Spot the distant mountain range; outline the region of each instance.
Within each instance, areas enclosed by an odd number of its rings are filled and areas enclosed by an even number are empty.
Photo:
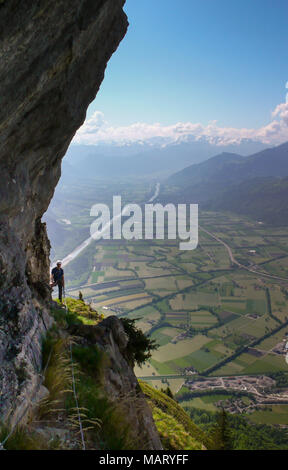
[[[231,152],[238,152],[246,155],[254,151],[258,151],[264,149],[264,144],[252,141],[244,141],[238,145],[222,146],[211,144],[205,140],[197,140],[186,142],[176,142],[166,145],[138,143],[121,146],[104,145],[100,146],[71,145],[63,161],[62,174],[62,179],[67,181],[79,178],[95,178],[102,177],[117,178],[125,176],[134,176],[138,177],[149,176],[165,178],[177,171],[189,165],[202,162],[222,151]]]
[[[248,157],[244,157],[234,153],[223,153],[201,163],[190,166],[170,176],[166,182],[169,187],[173,187],[173,198],[178,201],[200,203],[201,207],[216,210],[227,210],[259,218],[271,223],[288,224],[288,214],[286,209],[288,192],[288,142],[279,146],[260,151]]]
[[[288,225],[288,177],[284,178],[253,178],[243,182],[228,190],[224,191],[222,195],[213,200],[208,201],[204,206],[205,209],[216,211],[225,210],[248,216],[259,221],[275,225]]]
[[[140,143],[132,144],[128,146],[93,146],[71,145],[63,162],[61,183],[69,187],[81,181],[97,179],[117,180],[121,178],[156,178],[162,182],[162,201],[199,203],[202,209],[225,210],[247,215],[269,223],[288,224],[288,215],[285,207],[288,193],[288,142],[272,148],[264,149],[262,144],[249,141],[243,143],[239,146],[233,146],[225,147],[225,152],[219,153],[223,148],[210,144],[206,141],[190,141],[188,142],[179,142],[163,146]],[[242,156],[241,149],[245,152],[249,149],[257,150],[249,156]]]

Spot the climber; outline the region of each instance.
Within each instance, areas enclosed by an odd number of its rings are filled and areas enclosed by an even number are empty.
[[[58,286],[58,297],[60,302],[62,303],[62,294],[64,287],[65,289],[64,272],[62,268],[61,267],[62,263],[59,259],[56,264],[56,267],[53,268],[51,274],[51,287]]]

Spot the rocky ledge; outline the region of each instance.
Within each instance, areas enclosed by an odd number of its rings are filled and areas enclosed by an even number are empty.
[[[103,365],[102,377],[102,385],[106,395],[111,402],[122,408],[125,415],[126,420],[129,425],[129,433],[134,444],[138,450],[148,449],[153,450],[161,450],[162,446],[157,429],[153,420],[151,410],[135,376],[127,348],[129,340],[122,323],[116,316],[111,316],[94,326],[88,325],[72,326],[69,331],[73,336],[75,341],[85,346],[94,345],[105,353],[107,360]]]

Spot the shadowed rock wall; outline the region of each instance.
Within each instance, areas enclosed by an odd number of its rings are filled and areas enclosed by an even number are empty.
[[[49,283],[49,242],[41,218],[48,206],[61,173],[61,161],[73,136],[84,120],[87,107],[94,98],[103,79],[106,65],[111,55],[117,48],[127,29],[127,18],[123,11],[124,0],[0,0],[0,223],[0,418],[5,418],[11,410],[14,421],[20,415],[27,400],[36,394],[39,383],[39,371],[41,367],[41,338],[51,323],[46,307],[50,301]]]

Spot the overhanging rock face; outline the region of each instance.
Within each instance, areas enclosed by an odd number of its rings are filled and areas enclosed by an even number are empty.
[[[61,172],[61,161],[76,131],[84,121],[87,107],[94,98],[103,79],[106,64],[124,36],[128,25],[126,16],[123,11],[124,0],[58,0],[54,2],[46,0],[0,0],[0,223],[0,418],[4,419],[11,411],[14,421],[23,411],[28,398],[34,397],[39,387],[39,372],[41,365],[41,338],[51,322],[45,306],[50,298],[48,285],[49,261],[49,243],[41,217],[46,210],[52,197]]]

